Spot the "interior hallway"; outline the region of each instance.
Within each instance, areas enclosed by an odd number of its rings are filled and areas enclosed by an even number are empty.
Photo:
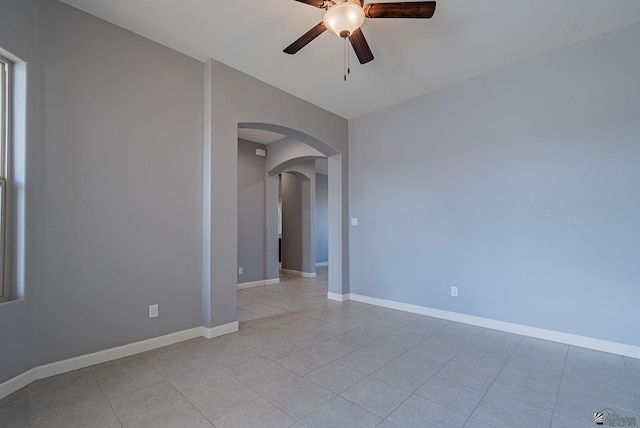
[[[242,427],[467,427],[593,427],[593,412],[603,411],[640,421],[640,360],[619,356],[354,302],[341,303],[327,300],[327,269],[321,267],[315,280],[282,275],[281,284],[239,290],[240,332],[210,340],[199,338],[127,358],[41,380],[0,401],[0,427],[90,427],[94,428],[139,427]]]

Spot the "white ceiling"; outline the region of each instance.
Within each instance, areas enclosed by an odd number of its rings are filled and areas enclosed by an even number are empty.
[[[327,31],[292,57],[282,52],[285,47],[322,20],[323,10],[290,0],[61,0],[66,3],[202,61],[212,58],[348,119],[404,101],[623,27],[640,22],[640,0],[438,0],[435,16],[431,20],[368,19],[362,29],[376,58],[363,67],[352,54],[351,77],[343,83],[343,40]]]
[[[267,145],[279,140],[285,138],[285,136],[281,134],[269,131],[265,131],[256,129],[242,128],[238,128],[238,138],[241,139],[265,145]]]

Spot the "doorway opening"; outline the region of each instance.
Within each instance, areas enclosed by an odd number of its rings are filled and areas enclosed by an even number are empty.
[[[288,128],[269,124],[239,123],[238,131],[238,289],[279,283],[281,267],[286,274],[293,274],[304,277],[315,277],[319,269],[329,281],[329,294],[342,294],[342,196],[341,155],[326,144],[310,136]]]

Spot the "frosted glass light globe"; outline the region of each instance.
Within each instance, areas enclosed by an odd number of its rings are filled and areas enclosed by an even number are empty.
[[[337,4],[328,9],[324,14],[323,21],[326,27],[340,37],[349,37],[355,31],[361,27],[365,20],[364,10],[358,5],[347,1]]]

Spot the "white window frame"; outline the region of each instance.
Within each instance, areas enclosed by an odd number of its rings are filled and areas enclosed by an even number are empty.
[[[10,186],[6,185],[10,180],[10,156],[11,152],[10,147],[11,100],[12,62],[0,55],[0,85],[2,85],[0,93],[0,302],[11,300],[12,297],[9,270],[9,240],[10,234],[8,230],[10,210],[8,204],[11,199],[8,194]]]

